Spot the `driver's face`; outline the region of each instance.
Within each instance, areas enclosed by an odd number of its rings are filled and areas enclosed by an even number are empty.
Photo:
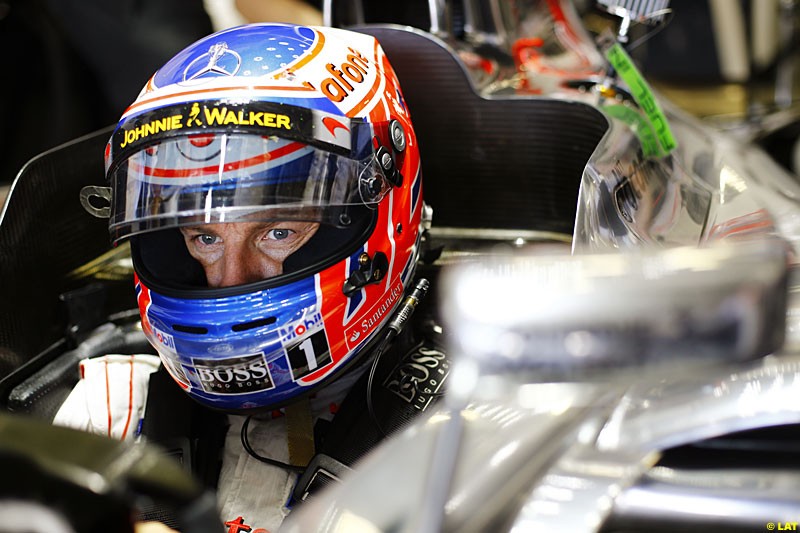
[[[212,288],[228,287],[261,280],[279,275],[283,270],[283,263],[286,258],[305,244],[317,231],[319,224],[310,222],[286,221],[282,222],[246,222],[207,224],[181,229],[188,251],[204,268],[208,284]]]

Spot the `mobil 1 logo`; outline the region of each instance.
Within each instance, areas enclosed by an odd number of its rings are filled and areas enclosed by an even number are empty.
[[[209,393],[222,394],[242,394],[255,392],[263,390],[272,389],[274,385],[268,369],[266,361],[262,353],[250,355],[223,359],[204,359],[194,358],[193,361],[198,378],[204,391]]]
[[[305,337],[299,342],[285,346],[287,356],[291,369],[293,378],[295,381],[331,363],[332,359],[330,354],[330,350],[325,333],[325,329],[320,329],[315,332]]]

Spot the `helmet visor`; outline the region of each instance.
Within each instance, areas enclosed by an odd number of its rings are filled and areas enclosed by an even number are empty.
[[[301,220],[343,226],[349,225],[348,206],[375,206],[391,187],[371,152],[361,160],[324,150],[297,140],[244,133],[199,133],[189,136],[168,138],[152,144],[134,153],[112,169],[109,177],[114,185],[115,197],[113,201],[110,229],[114,240],[155,229],[227,222],[264,222],[280,220]]]

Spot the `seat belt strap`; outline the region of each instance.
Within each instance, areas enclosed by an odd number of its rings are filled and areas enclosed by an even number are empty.
[[[290,465],[304,467],[309,464],[315,453],[312,417],[309,398],[305,396],[299,400],[286,406],[285,411],[287,428],[289,461]]]

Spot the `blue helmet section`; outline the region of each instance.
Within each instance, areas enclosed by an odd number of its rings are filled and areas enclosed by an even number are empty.
[[[299,58],[313,46],[317,38],[316,31],[307,27],[276,24],[237,27],[216,33],[198,41],[175,56],[157,72],[154,82],[157,87],[188,82],[197,79],[237,76],[253,77],[266,75],[277,71]],[[227,43],[235,39],[235,51]]]
[[[326,363],[327,340],[314,286],[314,276],[284,286],[257,292],[222,298],[196,299],[174,298],[151,292],[146,314],[151,330],[148,335],[165,360],[173,377],[205,404],[225,410],[242,410],[285,401],[298,394],[299,380]]]

